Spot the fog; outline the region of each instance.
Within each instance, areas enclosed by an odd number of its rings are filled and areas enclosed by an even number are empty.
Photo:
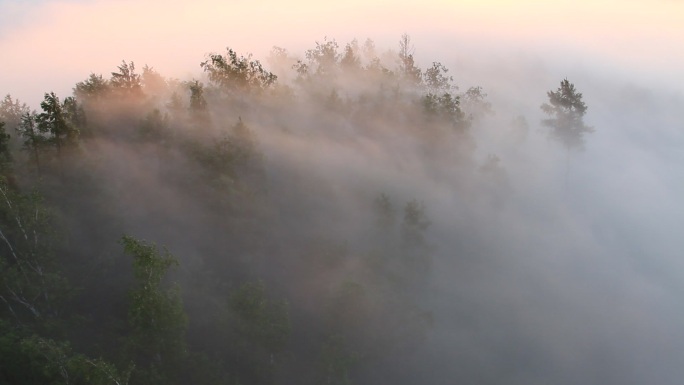
[[[97,187],[79,197],[45,194],[61,205],[73,247],[118,261],[116,238],[123,231],[164,245],[182,260],[178,277],[191,321],[189,337],[204,342],[202,313],[211,318],[212,300],[192,274],[227,282],[220,287],[233,287],[244,279],[263,279],[276,296],[290,301],[293,327],[291,354],[275,383],[312,382],[305,370],[316,357],[308,330],[318,332],[327,295],[349,280],[365,285],[369,300],[381,314],[351,326],[350,338],[364,357],[350,375],[352,383],[445,384],[679,384],[684,373],[684,263],[681,259],[684,181],[678,166],[684,163],[684,95],[681,90],[682,40],[682,2],[608,2],[548,5],[525,2],[519,9],[511,2],[433,2],[419,9],[408,2],[336,5],[314,3],[274,9],[273,3],[219,5],[208,1],[182,7],[162,7],[155,1],[141,3],[130,29],[111,14],[127,13],[129,2],[37,2],[28,6],[0,0],[0,9],[23,20],[0,26],[0,50],[3,54],[0,89],[37,109],[44,91],[69,96],[75,84],[94,72],[108,76],[124,59],[151,66],[164,77],[205,83],[208,113],[204,118],[171,118],[168,136],[202,144],[205,151],[240,120],[249,128],[260,159],[234,171],[249,189],[218,178],[208,186],[191,150],[155,143],[128,145],[142,119],[155,107],[165,111],[172,90],[182,92],[183,104],[189,103],[190,93],[182,83],[134,106],[90,104],[99,131],[84,153],[90,166],[81,171]],[[465,131],[449,130],[420,114],[425,90],[397,84],[397,97],[381,73],[357,78],[341,70],[329,78],[298,79],[292,65],[317,44],[336,39],[340,54],[353,38],[374,40],[380,61],[390,69],[403,32],[409,33],[417,66],[424,70],[436,62],[446,65],[464,110],[475,118]],[[199,65],[209,52],[224,54],[226,45],[243,55],[253,52],[279,78],[275,96],[222,94]],[[568,149],[540,122],[547,117],[539,107],[565,78],[574,84],[588,108],[583,122],[592,127],[580,149]],[[425,272],[414,265],[400,305],[392,305],[385,287],[369,278],[366,255],[402,253],[414,246],[430,261]],[[419,246],[397,244],[405,205],[413,200],[420,204],[429,223]],[[395,209],[395,235],[378,233],[374,203],[384,193]],[[412,306],[431,315],[431,324],[418,332],[412,325],[394,325],[390,317]],[[481,85],[492,112],[464,105],[464,91]],[[59,47],[36,60],[47,29],[64,30]],[[384,326],[398,347],[378,359]],[[344,257],[332,266],[309,255],[336,254],[339,246]],[[289,56],[280,62],[268,54],[273,45],[287,49]],[[44,190],[63,183],[44,175]],[[35,12],[46,25],[28,19]],[[88,25],[96,31],[83,39]]]

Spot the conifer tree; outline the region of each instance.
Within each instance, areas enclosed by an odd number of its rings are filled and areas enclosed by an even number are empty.
[[[582,149],[584,144],[584,134],[593,132],[595,130],[584,123],[583,118],[587,110],[587,106],[582,99],[582,94],[576,91],[575,86],[566,79],[564,79],[556,91],[548,91],[547,95],[549,99],[548,103],[543,103],[540,108],[546,114],[550,117],[542,120],[542,124],[551,129],[551,136],[558,140],[569,150],[578,149]]]

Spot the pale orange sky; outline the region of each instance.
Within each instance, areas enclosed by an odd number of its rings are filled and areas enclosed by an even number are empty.
[[[354,37],[374,39],[380,49],[395,48],[400,35],[405,32],[412,35],[419,61],[425,66],[435,59],[448,64],[453,47],[471,47],[478,55],[515,49],[542,56],[556,56],[558,61],[564,53],[589,55],[593,61],[645,72],[652,71],[676,76],[684,63],[684,1],[650,0],[545,1],[531,0],[438,0],[424,1],[348,0],[344,2],[255,0],[136,1],[124,0],[23,2],[0,0],[0,13],[14,17],[9,26],[0,26],[0,94],[10,93],[31,104],[41,99],[43,92],[53,90],[59,93],[69,93],[74,83],[87,77],[90,72],[108,74],[124,59],[153,66],[163,74],[180,77],[199,76],[199,63],[207,52],[222,51],[229,46],[240,52],[264,56],[274,44],[299,54],[327,35],[343,44]],[[421,52],[439,53],[440,57],[421,57]]]

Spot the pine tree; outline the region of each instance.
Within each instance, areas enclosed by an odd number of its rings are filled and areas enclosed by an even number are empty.
[[[551,136],[558,140],[569,150],[583,148],[584,142],[584,134],[594,132],[593,128],[588,126],[583,122],[583,118],[587,110],[587,105],[583,102],[581,93],[577,92],[573,84],[566,79],[564,79],[556,91],[548,91],[547,95],[550,101],[541,105],[541,110],[550,117],[542,120],[542,124],[551,129]]]
[[[51,134],[47,141],[56,147],[58,156],[60,156],[64,145],[75,143],[78,136],[78,130],[70,118],[69,113],[54,92],[45,94],[44,100],[40,105],[43,112],[37,115],[36,120],[39,131]]]

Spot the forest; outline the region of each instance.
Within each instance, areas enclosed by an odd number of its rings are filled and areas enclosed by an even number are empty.
[[[69,96],[46,92],[37,110],[7,94],[0,104],[0,384],[297,384],[459,383],[457,379],[428,379],[432,367],[425,347],[437,344],[446,329],[456,334],[486,325],[506,332],[506,308],[474,302],[468,290],[481,290],[473,277],[494,265],[487,256],[517,252],[492,246],[490,237],[501,238],[502,223],[516,192],[506,167],[506,154],[477,152],[487,147],[482,130],[494,116],[507,123],[499,128],[512,155],[530,136],[539,135],[567,161],[584,148],[586,136],[595,130],[583,121],[588,108],[581,94],[567,78],[545,86],[549,92],[538,96],[538,116],[503,116],[478,84],[455,84],[453,73],[438,60],[423,68],[418,66],[410,36],[402,35],[396,47],[381,50],[370,39],[342,44],[326,37],[300,55],[276,46],[264,62],[230,48],[199,58],[196,79],[167,78],[150,66],[127,61],[113,63],[111,74],[85,74]],[[520,357],[517,363],[498,361],[496,366],[515,378],[516,370],[526,370],[529,357]],[[471,371],[474,356],[455,345],[454,364]],[[490,334],[480,344],[504,355],[512,344],[497,345]],[[457,284],[457,296],[440,294],[440,281]],[[440,218],[446,211],[457,213],[448,229]],[[479,377],[478,384],[494,383],[500,374]],[[534,349],[534,358],[545,356],[543,349]]]

